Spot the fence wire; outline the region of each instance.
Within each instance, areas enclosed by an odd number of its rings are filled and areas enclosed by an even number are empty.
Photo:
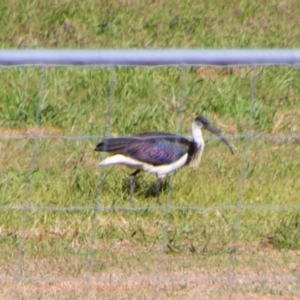
[[[91,297],[92,282],[114,283],[131,282],[151,282],[156,284],[156,299],[160,298],[166,282],[180,281],[197,283],[222,282],[228,287],[225,298],[232,299],[235,291],[237,281],[250,284],[252,282],[272,283],[297,282],[299,295],[300,269],[295,274],[275,275],[242,275],[237,269],[237,250],[240,238],[241,215],[242,211],[264,211],[271,212],[300,211],[300,204],[265,205],[253,204],[246,204],[244,192],[247,179],[247,166],[250,154],[251,145],[255,140],[269,141],[280,143],[291,143],[300,144],[300,135],[296,134],[286,135],[278,135],[262,133],[254,133],[252,122],[253,118],[258,78],[258,72],[255,68],[251,80],[249,111],[247,132],[241,135],[236,134],[227,136],[229,140],[241,140],[245,141],[240,172],[238,193],[235,205],[212,205],[208,206],[182,205],[174,205],[172,201],[174,197],[173,184],[174,174],[170,176],[166,200],[163,205],[159,203],[146,205],[142,204],[136,206],[128,205],[106,205],[102,200],[103,186],[106,179],[107,170],[100,168],[98,175],[98,185],[94,205],[78,205],[52,206],[40,204],[36,205],[31,204],[32,176],[36,169],[39,153],[39,144],[41,140],[79,141],[95,141],[111,135],[110,128],[114,114],[113,107],[118,79],[116,67],[111,67],[109,79],[109,90],[107,101],[106,119],[104,133],[100,135],[67,135],[34,133],[22,134],[0,134],[0,141],[7,141],[30,140],[32,151],[30,161],[30,168],[27,180],[27,187],[23,205],[0,205],[0,211],[22,211],[21,232],[18,238],[18,256],[14,276],[4,276],[0,274],[0,282],[15,282],[14,296],[16,300],[22,291],[21,282],[47,282],[51,283],[67,281],[84,283],[84,289],[83,298],[87,299]],[[176,211],[209,212],[220,211],[224,212],[231,211],[235,213],[230,250],[230,263],[227,274],[220,274],[190,277],[173,275],[166,276],[166,250],[168,246],[168,232],[171,213]],[[97,242],[97,224],[99,214],[120,212],[139,213],[158,211],[164,212],[163,223],[161,231],[160,249],[156,252],[157,256],[156,276],[146,276],[142,274],[138,276],[127,275],[127,277],[115,275],[111,276],[96,276],[92,269],[95,263],[94,256]],[[41,276],[26,276],[26,270],[25,251],[26,231],[28,220],[28,212],[91,212],[92,228],[89,236],[86,263],[86,276],[58,276],[52,277],[45,274]],[[181,117],[183,113],[182,107],[187,100],[186,85],[187,70],[186,66],[182,64],[180,74],[180,91],[176,111],[176,127],[175,134],[181,134]],[[41,108],[46,75],[46,67],[40,67],[40,84],[38,88],[36,103],[36,124],[39,126]],[[207,140],[215,141],[215,137],[206,137]],[[188,134],[185,138],[191,138]]]

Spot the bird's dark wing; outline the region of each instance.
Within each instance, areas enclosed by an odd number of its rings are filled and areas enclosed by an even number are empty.
[[[97,145],[95,150],[109,152],[116,154],[121,154],[152,165],[161,165],[173,163],[189,151],[190,141],[182,137],[172,134],[160,132],[151,132],[129,137],[111,138],[104,139],[102,142]]]

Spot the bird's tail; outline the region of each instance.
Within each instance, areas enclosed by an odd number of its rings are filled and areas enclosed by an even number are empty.
[[[125,138],[109,138],[105,139],[96,146],[95,151],[107,152],[116,153],[124,153],[129,146],[131,142],[131,139],[129,138],[123,137]]]

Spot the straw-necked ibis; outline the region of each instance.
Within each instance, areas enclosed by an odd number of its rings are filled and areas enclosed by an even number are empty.
[[[232,154],[234,153],[233,149],[227,140],[218,130],[214,128],[206,118],[202,116],[198,116],[192,123],[192,132],[193,140],[191,141],[183,137],[173,134],[162,132],[152,132],[144,133],[127,137],[106,138],[96,146],[95,150],[115,154],[100,162],[101,166],[116,164],[122,164],[137,169],[130,176],[130,194],[133,194],[135,186],[135,176],[142,170],[151,173],[156,173],[158,177],[155,190],[157,196],[158,196],[163,178],[169,173],[185,165],[196,167],[199,165],[204,148],[204,142],[202,134],[202,129],[207,130],[217,135],[229,148]]]

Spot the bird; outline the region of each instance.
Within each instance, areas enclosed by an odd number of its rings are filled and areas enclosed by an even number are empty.
[[[130,136],[120,137],[111,137],[105,138],[95,146],[95,151],[107,152],[113,154],[101,161],[99,165],[103,166],[119,164],[137,169],[130,175],[130,196],[133,195],[135,187],[135,176],[142,170],[151,173],[157,173],[157,179],[155,189],[155,193],[158,198],[160,191],[162,182],[166,175],[186,165],[196,168],[199,166],[203,152],[205,143],[202,134],[202,130],[206,130],[218,136],[228,147],[231,153],[234,154],[234,150],[227,140],[205,117],[200,115],[194,119],[191,128],[193,137],[191,141],[179,135],[163,132],[148,132]]]

